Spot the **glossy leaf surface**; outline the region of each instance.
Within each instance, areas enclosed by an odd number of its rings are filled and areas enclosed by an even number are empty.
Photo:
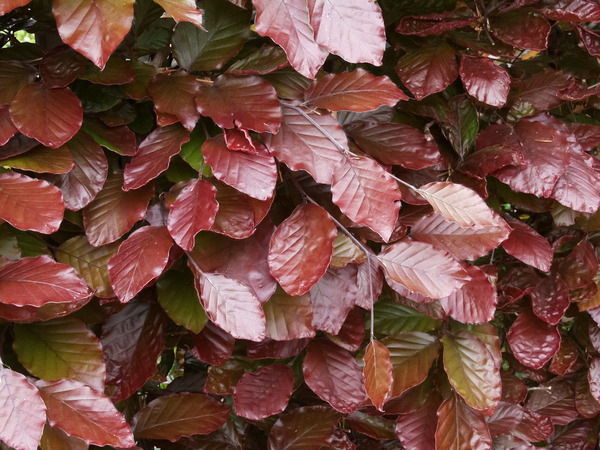
[[[279,364],[260,367],[257,371],[244,374],[236,386],[234,393],[235,410],[237,415],[252,420],[259,420],[280,413],[287,407],[293,388],[294,375],[292,370],[285,365]],[[266,403],[262,399],[269,399]]]
[[[545,323],[536,317],[530,312],[526,312],[519,315],[511,327],[507,337],[514,355],[523,364],[534,369],[542,367],[558,350],[560,343],[560,335],[556,327]]]
[[[364,359],[364,365],[365,386],[367,394],[376,407],[381,410],[386,397],[392,386],[392,364],[390,361],[390,351],[381,343],[377,341],[372,341],[367,347]]]
[[[475,448],[488,449],[492,449],[492,441],[489,430],[483,416],[479,413],[473,410],[456,396],[452,395],[442,403],[438,411],[438,422],[435,434],[435,439],[436,449],[465,449],[471,447]]]

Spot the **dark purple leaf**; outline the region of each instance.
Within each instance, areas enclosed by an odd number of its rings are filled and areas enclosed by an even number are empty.
[[[585,22],[590,21],[595,22],[600,20],[600,7],[596,2],[589,0],[543,0],[541,12],[547,17],[552,20],[556,20],[564,22]]]
[[[193,339],[194,343],[194,348],[190,350],[194,357],[211,365],[215,366],[219,366],[225,363],[232,355],[233,349],[236,339],[209,321],[199,334],[194,335]]]
[[[511,79],[506,70],[495,63],[492,59],[475,57],[463,55],[461,58],[461,62],[459,71],[461,79],[468,93],[476,99],[491,106],[498,107],[502,107],[506,102],[510,88]]]
[[[507,253],[536,268],[545,272],[549,272],[551,267],[553,256],[553,251],[548,241],[535,230],[526,224],[518,220],[509,220],[508,223],[513,228],[508,238],[501,243]]]
[[[348,314],[340,330],[336,335],[326,334],[327,337],[333,342],[339,346],[351,352],[355,352],[359,350],[363,342],[365,335],[365,322],[364,311],[360,308],[354,307]]]
[[[491,20],[492,30],[495,36],[505,43],[518,48],[540,51],[547,49],[548,45],[548,37],[550,33],[551,27],[550,23],[545,19],[527,10],[518,10],[495,16]]]
[[[508,403],[503,401],[500,401],[493,415],[487,419],[488,428],[492,437],[496,437],[505,434],[511,433],[521,422],[523,418],[523,407],[517,404]]]
[[[2,105],[0,108],[0,145],[4,146],[15,134],[18,130],[14,125],[10,116],[9,105]]]
[[[551,325],[555,325],[559,323],[570,304],[569,289],[568,285],[562,280],[556,277],[549,277],[540,282],[530,293],[532,304],[532,311],[538,318]]]
[[[560,334],[556,326],[549,325],[539,319],[531,312],[521,312],[512,325],[508,333],[507,338],[514,355],[518,361],[528,367],[536,369],[543,367],[546,362],[550,360],[558,350],[560,345]]]
[[[437,423],[437,412],[442,400],[441,396],[436,392],[434,392],[428,396],[425,402],[413,411],[400,414],[396,423],[396,433],[402,444],[408,450],[435,450],[435,434]]]
[[[260,359],[283,359],[297,356],[308,345],[309,339],[307,338],[288,341],[277,341],[267,338],[261,342],[247,342],[247,354],[249,359],[257,360]]]
[[[236,386],[234,393],[235,414],[239,416],[251,420],[261,420],[267,417],[283,412],[287,406],[293,390],[294,374],[292,369],[282,364],[276,364],[259,368],[254,372],[244,374]]]
[[[540,389],[532,391],[529,397],[526,405],[528,409],[539,414],[549,417],[554,425],[564,425],[576,419],[578,415],[575,404],[575,380],[571,378],[555,378],[549,382],[541,385]]]
[[[423,37],[431,35],[439,35],[446,31],[450,31],[467,26],[476,19],[471,10],[465,6],[452,11],[447,11],[440,13],[432,13],[424,15],[412,16],[406,16],[401,19],[396,32],[409,35],[415,35]]]

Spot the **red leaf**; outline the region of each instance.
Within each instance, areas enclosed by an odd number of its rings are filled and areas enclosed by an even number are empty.
[[[565,22],[598,21],[600,20],[600,6],[595,2],[588,0],[547,0],[542,11],[545,16],[552,20],[557,20]]]
[[[464,55],[461,57],[460,76],[469,94],[478,100],[491,106],[498,107],[502,107],[506,102],[510,88],[511,79],[508,73],[491,59],[475,57]]]
[[[0,302],[18,306],[31,306],[40,307],[47,303],[67,303],[76,302],[89,296],[89,290],[86,284],[70,266],[56,262],[46,255],[33,258],[24,258],[0,267]]]
[[[343,156],[338,146],[348,151],[347,137],[338,121],[328,114],[319,114],[306,112],[306,117],[301,110],[285,107],[283,111],[281,126],[278,134],[266,137],[265,143],[272,154],[292,170],[306,170],[318,183],[331,184],[332,174],[338,162],[342,160]],[[316,129],[313,122],[326,131],[335,143],[330,140],[326,135]]]
[[[356,222],[367,226],[377,233],[387,242],[393,233],[401,205],[401,195],[397,183],[388,172],[383,169],[378,163],[369,158],[348,156],[341,160],[336,166],[333,173],[331,189],[333,202],[340,207],[343,213]]]
[[[472,409],[456,396],[452,395],[442,403],[437,412],[438,420],[435,436],[435,448],[440,450],[469,448],[486,449],[491,450],[492,446],[492,441],[488,427],[482,415]]]
[[[523,418],[523,408],[521,405],[509,403],[501,401],[493,415],[488,420],[488,427],[492,437],[496,437],[505,434],[511,433],[521,422]]]
[[[169,260],[169,255],[173,242],[166,227],[145,226],[132,233],[120,246],[118,252],[108,261],[108,270],[113,290],[122,303],[128,302],[133,298],[145,287],[162,274]]]
[[[200,118],[200,114],[197,110],[195,99],[195,95],[199,87],[199,83],[194,76],[188,74],[180,69],[174,72],[161,72],[156,75],[149,86],[149,93],[153,100],[156,111],[165,114],[170,114],[176,116],[186,129],[191,132]]]
[[[47,424],[46,423],[40,444],[41,449],[64,448],[70,450],[87,450],[89,447],[84,441],[78,438],[69,436],[63,431],[60,428],[52,427]]]
[[[434,140],[421,132],[417,129],[407,125],[398,123],[383,123],[359,122],[348,127],[348,134],[363,151],[384,164],[391,165],[398,165],[408,169],[416,170],[433,166],[441,162],[441,156]]]
[[[595,399],[600,403],[600,358],[594,357],[591,361],[589,371],[587,375],[589,386],[590,392]]]
[[[46,407],[37,389],[29,382],[25,376],[0,365],[0,440],[12,447],[24,450],[36,450],[40,442],[46,420]]]
[[[255,143],[249,133],[248,130],[235,128],[233,129],[229,129],[225,128],[227,129],[223,129],[223,135],[225,144],[228,149],[234,151],[240,151],[248,153],[257,154],[257,149]]]
[[[459,170],[464,173],[471,175],[479,179],[483,179],[488,175],[493,172],[507,166],[517,166],[524,165],[523,155],[518,149],[504,146],[494,146],[480,149],[468,155],[459,166]]]
[[[377,66],[381,65],[386,43],[383,16],[377,3],[358,0],[309,0],[308,5],[310,16],[310,24],[314,30],[315,40],[321,47],[341,57],[352,64],[362,62],[372,64]]]
[[[483,323],[493,320],[496,309],[497,297],[496,288],[490,281],[487,275],[480,269],[474,265],[463,263],[463,267],[472,279],[466,283],[459,289],[449,296],[439,300],[445,312],[454,319],[462,323]]]
[[[358,292],[356,301],[356,305],[367,310],[371,310],[376,300],[378,299],[383,287],[383,274],[378,260],[372,252],[368,259],[363,263],[358,266],[357,280],[358,288]]]
[[[264,208],[264,212],[268,212],[270,206],[274,198],[264,201],[260,201],[249,196],[217,180],[212,180],[212,184],[217,188],[216,201],[218,204],[218,209],[214,219],[214,223],[209,230],[236,239],[244,239],[250,237],[255,231],[258,216],[257,209]]]
[[[549,277],[540,282],[530,293],[533,313],[541,320],[551,325],[555,325],[559,323],[570,304],[569,289],[568,285],[562,280],[556,277]]]
[[[364,368],[365,386],[367,394],[373,403],[379,410],[383,411],[383,405],[388,393],[392,386],[392,364],[390,360],[390,351],[381,343],[377,341],[371,341],[367,347],[364,359]]]
[[[177,22],[184,21],[190,22],[197,26],[198,28],[203,29],[202,23],[203,21],[203,11],[196,8],[196,2],[193,0],[155,0],[166,12],[170,16]]]
[[[535,230],[519,220],[509,220],[509,224],[513,229],[508,238],[501,244],[507,253],[540,270],[545,272],[549,272],[551,267],[553,256],[553,251],[548,241]]]
[[[312,325],[317,329],[333,334],[338,334],[348,314],[357,301],[358,294],[357,283],[357,267],[353,264],[340,269],[329,269],[310,291],[310,299],[313,305],[313,316]]]
[[[440,13],[432,13],[424,15],[412,16],[406,16],[401,19],[396,31],[401,34],[414,35],[423,37],[431,35],[437,35],[460,28],[465,27],[475,20],[473,13],[468,7],[462,7],[452,11],[447,11]]]
[[[303,370],[305,381],[309,388],[338,411],[345,413],[350,413],[356,410],[362,403],[366,395],[363,375],[356,362],[349,352],[326,340],[317,340],[310,343],[305,355],[303,365]]]
[[[324,62],[328,53],[315,42],[314,32],[309,19],[309,11],[308,4],[300,3],[293,0],[256,0],[252,3],[256,9],[255,27],[258,34],[270,37],[285,50],[289,61],[296,71],[307,77],[314,78],[318,70]]]
[[[216,199],[217,192],[213,185],[206,180],[194,179],[179,193],[176,200],[170,205],[167,226],[169,232],[177,244],[185,250],[190,251],[193,249],[195,236],[202,230],[208,230],[213,226],[219,205]]]
[[[163,439],[174,442],[182,437],[200,434],[208,434],[219,428],[227,421],[231,408],[204,394],[185,393],[160,397],[150,402],[134,415],[132,426],[136,439]]]
[[[115,241],[131,229],[136,222],[144,218],[148,203],[154,194],[154,184],[148,184],[137,190],[123,191],[123,173],[119,171],[112,174],[106,181],[102,189],[90,204],[83,209],[83,225],[89,241],[93,246],[101,246]]]
[[[85,56],[101,69],[103,69],[109,57],[130,30],[134,13],[133,8],[134,0],[123,0],[119,2],[115,2],[108,0],[85,0],[76,4],[68,0],[57,0],[53,5],[53,14],[56,19],[58,30],[62,41]]]
[[[458,76],[458,67],[456,62],[454,50],[443,40],[441,44],[409,50],[405,55],[400,58],[396,70],[403,83],[410,91],[418,101],[431,94],[445,90]]]
[[[237,127],[262,132],[277,133],[282,119],[280,104],[274,88],[269,83],[258,76],[252,75],[241,76],[225,73],[217,78],[212,85],[201,85],[196,95],[196,103],[199,111],[202,115],[210,117],[222,128],[232,128]]]
[[[597,447],[598,437],[597,428],[595,420],[578,420],[561,427],[557,427],[556,434],[548,441],[552,448],[558,450],[567,450],[571,448],[577,448],[581,450],[593,450]]]
[[[560,345],[560,334],[556,326],[549,325],[539,319],[530,312],[521,312],[512,325],[508,333],[507,338],[514,355],[518,361],[528,367],[535,369],[543,367],[546,362],[550,360],[558,350]]]
[[[14,9],[28,4],[31,0],[4,0],[0,5],[0,15],[4,15]]]
[[[174,124],[163,128],[158,128],[148,135],[140,145],[138,150],[130,162],[126,165],[124,173],[124,181],[123,190],[127,191],[140,188],[155,178],[168,168],[171,158],[180,152],[182,144],[188,142],[190,138],[190,133],[178,124]]]
[[[266,337],[279,341],[285,341],[306,338],[311,338],[315,336],[315,332],[313,328],[313,307],[311,303],[311,299],[308,293],[301,296],[292,296],[284,292],[282,289],[278,289],[263,306],[266,319]]]
[[[0,145],[2,146],[6,144],[15,134],[18,130],[14,125],[10,116],[9,109],[9,105],[0,105]]]
[[[275,364],[259,368],[254,372],[245,373],[236,386],[234,392],[235,414],[249,420],[261,420],[267,417],[283,412],[287,406],[293,390],[294,376],[292,369],[282,364]]]
[[[342,326],[336,335],[331,334],[327,334],[327,337],[333,342],[339,346],[351,352],[355,352],[359,350],[362,345],[365,335],[365,322],[364,311],[358,307],[354,307],[348,314]]]
[[[505,43],[518,48],[538,51],[542,51],[548,48],[548,37],[551,30],[551,25],[546,19],[530,11],[524,10],[517,10],[497,15],[491,19],[492,30],[495,36]]]
[[[582,374],[577,377],[575,388],[576,389],[575,396],[575,404],[577,412],[582,416],[588,418],[596,416],[600,411],[600,404],[594,397],[590,391],[590,386],[588,380],[587,374]],[[574,352],[578,352],[576,348]]]
[[[63,379],[54,381],[38,380],[36,385],[48,409],[48,422],[64,431],[69,435],[83,439],[87,444],[100,446],[111,445],[117,447],[129,448],[135,446],[135,442],[125,418],[115,407],[109,399],[99,392],[78,381]]]
[[[589,214],[592,214],[600,208],[600,173],[596,168],[598,165],[598,159],[585,153],[577,154],[573,153],[571,157],[570,163],[555,185],[551,196],[562,204],[574,210]]]
[[[581,26],[575,25],[574,29],[590,55],[598,57],[600,56],[600,35],[589,30]]]
[[[194,346],[191,352],[194,357],[213,366],[219,366],[225,363],[232,355],[234,346],[236,339],[209,321],[200,333],[193,336]]]
[[[332,436],[335,427],[339,420],[339,414],[326,406],[307,406],[295,409],[288,413],[281,415],[272,427],[269,433],[268,444],[268,450],[295,450],[319,448]]]
[[[83,112],[80,100],[68,88],[58,89],[46,89],[42,83],[32,83],[24,86],[17,94],[11,104],[10,111],[12,121],[18,130],[25,135],[34,139],[51,148],[57,148],[69,141],[81,127],[83,118]]]
[[[553,357],[550,365],[548,369],[551,372],[562,376],[572,371],[573,366],[578,360],[578,347],[573,340],[565,336],[561,336],[561,343],[558,352]],[[598,404],[598,412],[600,412],[600,404]]]
[[[360,68],[352,72],[346,72],[339,74],[330,74],[314,82],[305,94],[306,101],[315,106],[333,111],[346,110],[360,112],[374,110],[383,105],[393,107],[399,100],[407,100],[408,98],[387,76],[377,77]]]
[[[253,360],[264,359],[284,359],[296,356],[301,353],[308,344],[309,340],[308,338],[286,341],[277,341],[267,338],[259,343],[251,341],[247,343],[247,354],[248,358]]]
[[[155,374],[157,364],[157,360],[164,348],[165,340],[163,336],[165,321],[159,304],[135,301],[126,305],[124,309],[108,318],[102,326],[101,342],[104,353],[107,373],[106,378],[107,392],[112,392],[112,400],[116,402],[126,399],[143,386],[147,380]]]
[[[576,419],[579,415],[575,403],[575,379],[557,377],[548,382],[541,385],[539,390],[532,391],[526,405],[530,410],[550,418],[553,425],[564,425],[569,423]]]
[[[573,86],[573,78],[568,74],[564,72],[556,70],[547,69],[534,75],[520,82],[515,101],[530,103],[532,107],[539,111],[549,110],[560,105],[564,101],[561,97],[565,95],[565,91]],[[559,92],[564,93],[559,96]]]
[[[223,134],[214,138],[206,140],[202,146],[202,152],[206,162],[211,168],[214,176],[221,181],[250,196],[262,200],[267,200],[273,196],[278,176],[276,163],[273,157],[269,155],[263,146],[260,152],[253,154],[240,151],[233,151],[226,147]]]
[[[521,422],[513,432],[513,435],[526,441],[527,442],[536,442],[544,440],[551,436],[554,432],[554,427],[549,417],[537,413],[526,408],[523,409],[523,418]]]
[[[436,249],[428,244],[413,241],[409,238],[405,238],[389,246],[378,255],[386,274],[395,281],[403,285],[410,290],[431,298],[441,298],[449,295],[470,280],[469,276],[456,260],[447,253]]]
[[[88,65],[88,60],[65,44],[54,48],[43,57],[39,67],[40,76],[47,88],[62,88],[66,87],[78,77],[79,75],[83,73]]]
[[[319,206],[307,202],[307,204],[298,206],[290,216],[282,222],[272,236],[269,249],[268,262],[271,273],[289,295],[299,296],[307,292],[325,273],[332,257],[334,241],[337,235],[337,230],[326,211]]]
[[[55,187],[46,182],[32,178],[22,174],[9,172],[0,175],[0,217],[18,229],[35,231],[46,234],[51,234],[58,230],[62,221],[64,212],[64,205],[60,191]]]
[[[196,287],[207,315],[215,324],[236,338],[260,341],[266,337],[266,331],[265,316],[260,303],[251,290],[240,282],[226,277],[220,274],[197,272]]]
[[[32,82],[33,82],[36,76],[34,67],[28,64],[18,61],[3,61],[0,67],[0,104],[6,105],[11,103],[15,96],[23,86]]]

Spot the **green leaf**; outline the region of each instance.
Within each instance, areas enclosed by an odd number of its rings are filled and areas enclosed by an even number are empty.
[[[374,305],[375,327],[375,333],[378,335],[388,335],[411,331],[427,332],[436,329],[440,324],[440,322],[417,311],[409,307],[401,305],[391,300],[385,299],[381,299]]]

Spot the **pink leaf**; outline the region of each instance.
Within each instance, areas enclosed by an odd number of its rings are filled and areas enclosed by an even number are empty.
[[[549,325],[539,319],[530,312],[524,312],[520,314],[512,325],[507,335],[508,342],[517,360],[526,366],[535,369],[539,369],[548,361],[552,358],[559,348],[561,339],[560,334],[556,326]]]
[[[357,267],[354,265],[350,265],[339,269],[328,269],[315,286],[310,289],[310,297],[313,307],[313,319],[312,323],[315,328],[335,335],[339,333],[348,314],[355,304],[358,296],[357,281]]]
[[[383,410],[382,408],[387,395],[391,388],[392,384],[392,364],[390,361],[390,351],[381,343],[377,341],[371,341],[367,347],[364,359],[364,371],[366,392],[373,403],[379,410]]]
[[[478,100],[491,106],[498,107],[502,107],[506,102],[510,88],[510,77],[505,69],[496,64],[492,59],[473,57],[465,55],[461,56],[460,76],[469,94]]]
[[[290,216],[282,222],[272,236],[269,251],[268,260],[271,273],[288,294],[297,296],[306,293],[325,274],[333,253],[333,244],[337,234],[337,230],[326,211],[319,206],[309,203],[298,206]]]
[[[598,163],[598,159],[591,155],[584,153],[579,154],[572,154],[570,163],[555,185],[551,196],[562,204],[574,210],[589,214],[592,214],[600,208],[600,173],[597,169]]]
[[[0,6],[0,15],[4,15],[14,9],[25,5],[29,3],[32,0],[4,0]]]
[[[234,391],[235,413],[239,416],[251,420],[261,420],[267,417],[283,412],[287,406],[293,390],[294,374],[292,369],[282,364],[275,364],[259,368],[256,372],[245,373],[236,386]]]
[[[9,109],[9,105],[0,105],[0,145],[5,145],[14,135],[18,130],[14,125],[10,116]]]
[[[431,450],[435,449],[435,432],[437,424],[437,411],[440,405],[441,400],[441,396],[435,392],[433,395],[429,395],[426,401],[419,407],[415,410],[407,413],[400,414],[396,423],[396,433],[402,445],[408,450]]]
[[[203,15],[202,10],[197,9],[195,0],[157,0],[155,1],[177,22],[185,21],[190,22],[197,26],[198,28],[203,29],[202,23]]]
[[[553,256],[553,251],[548,241],[535,230],[519,220],[510,220],[509,223],[513,229],[508,238],[501,244],[507,253],[540,270],[545,272],[549,272],[551,267]]]

